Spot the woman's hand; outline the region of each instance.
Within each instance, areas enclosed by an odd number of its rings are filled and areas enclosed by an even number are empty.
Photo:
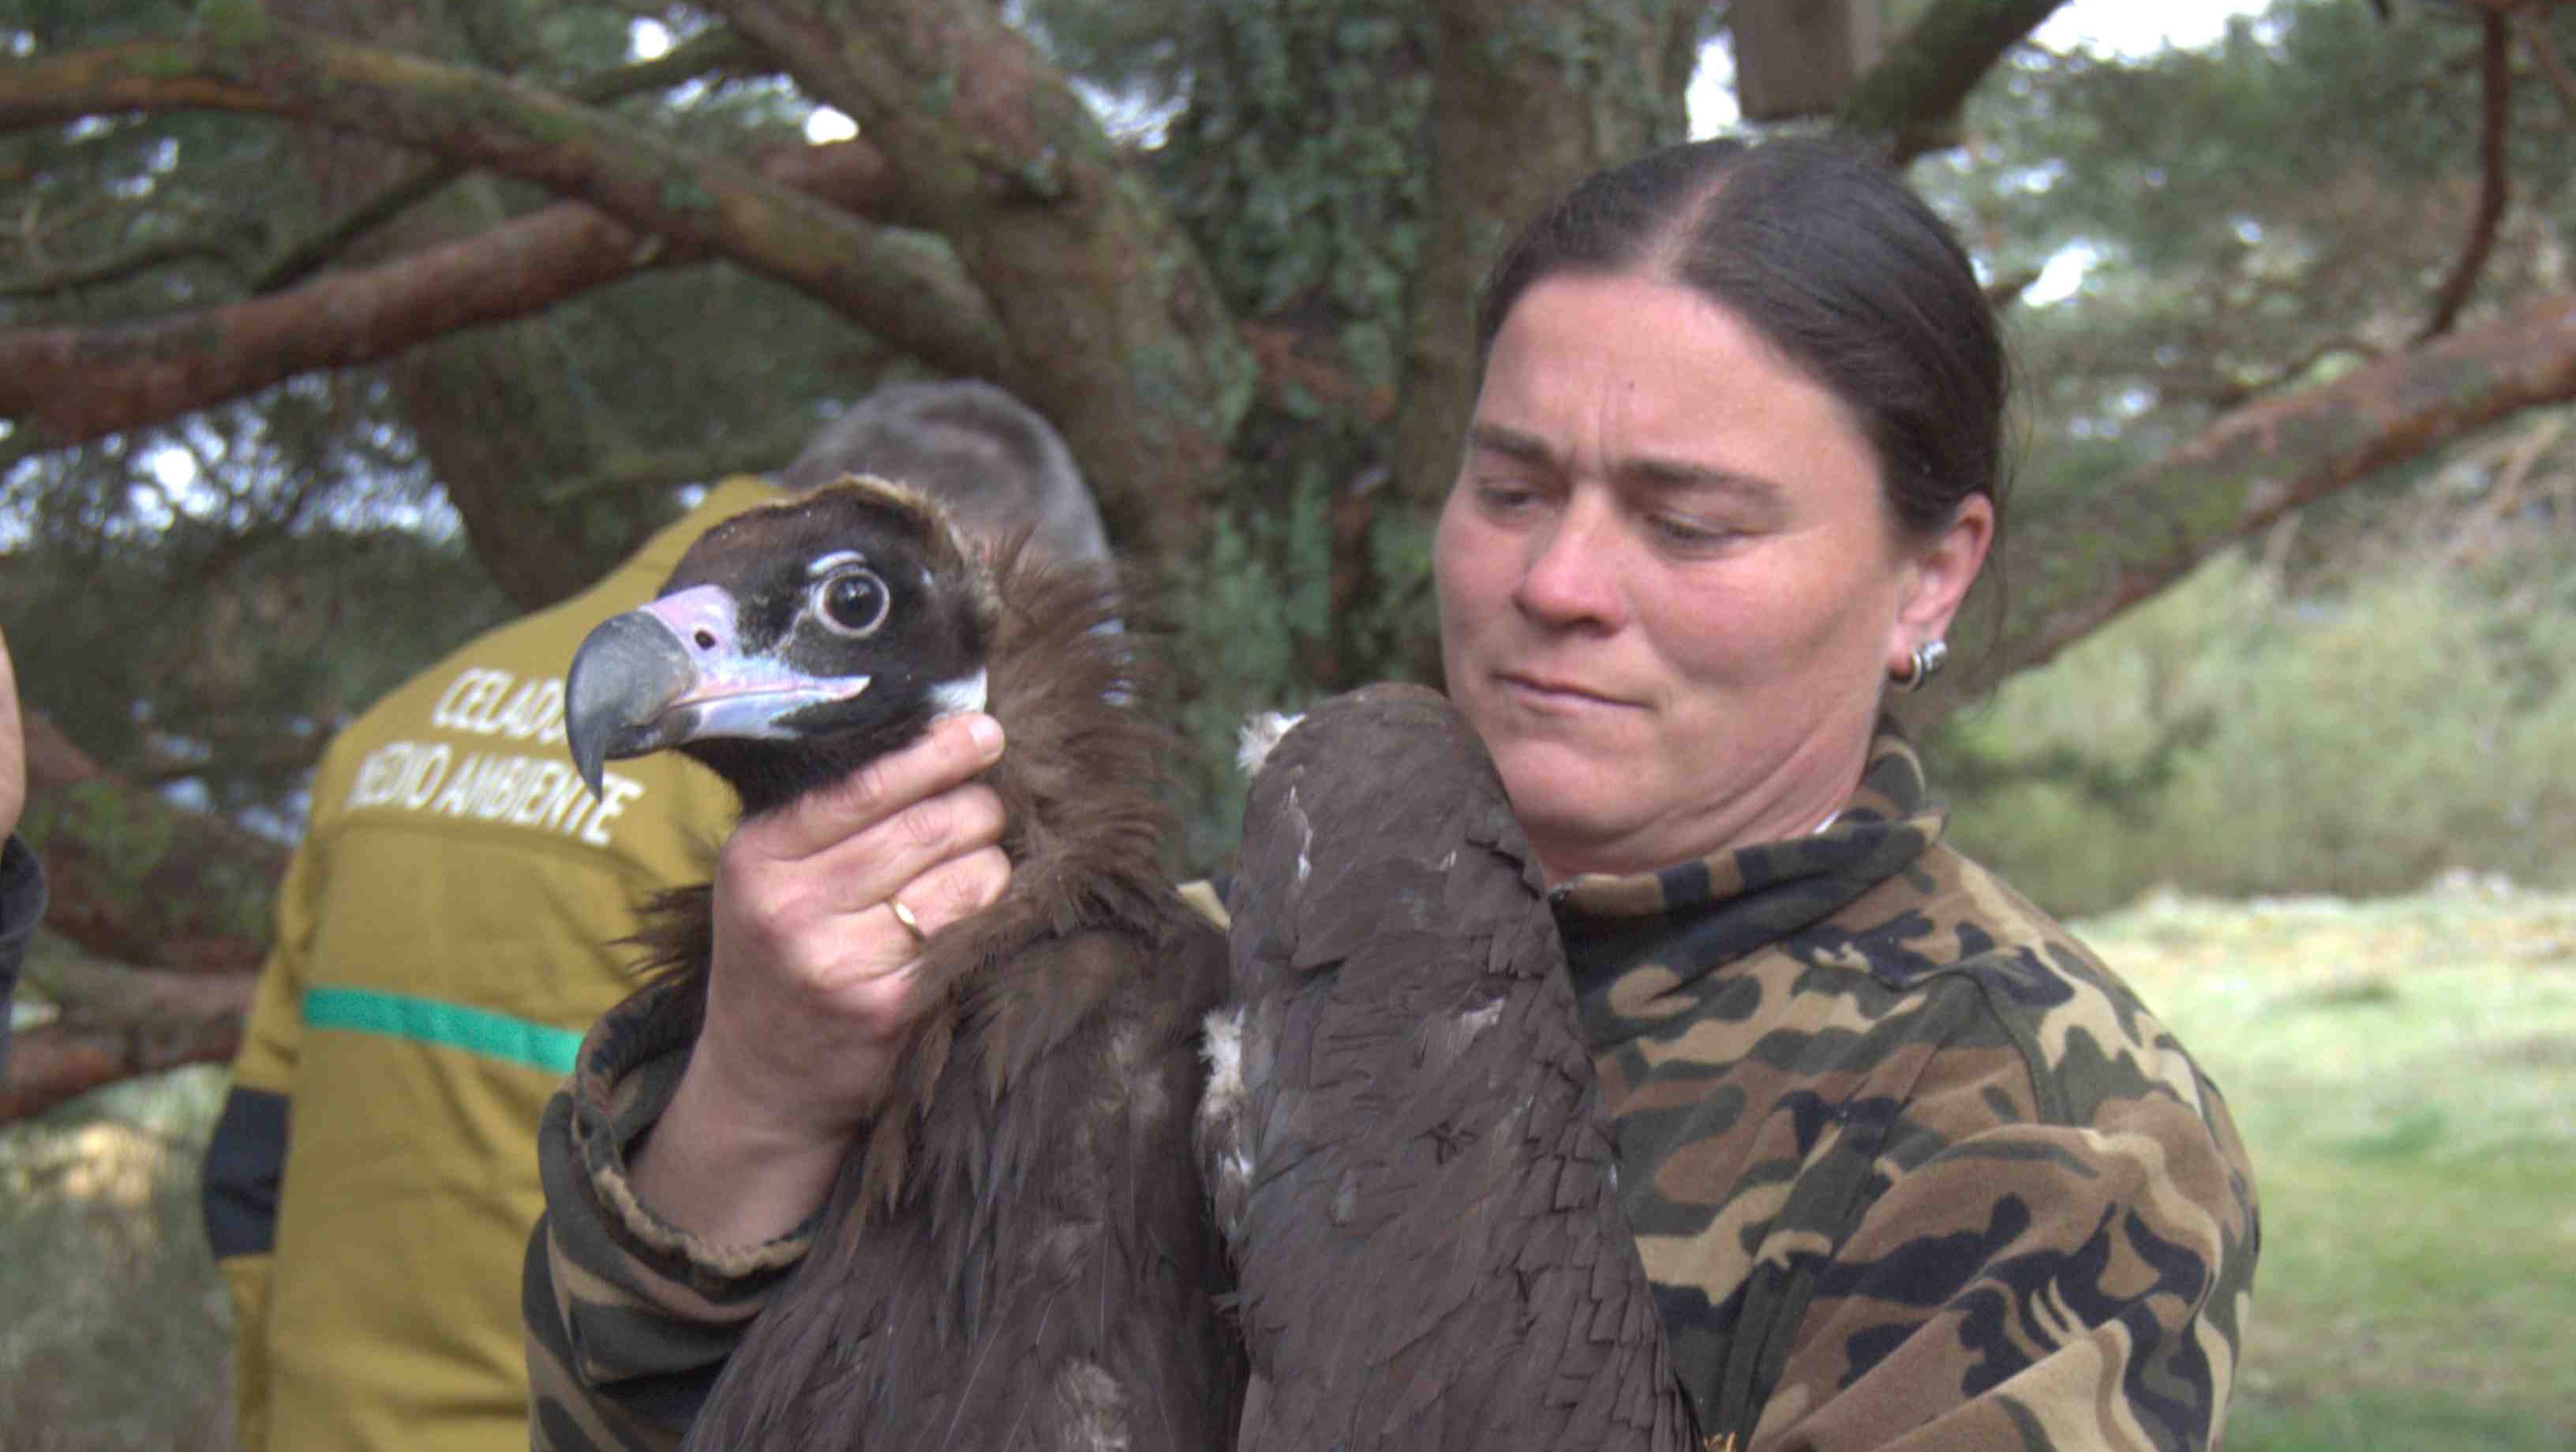
[[[927,935],[990,906],[1008,882],[1009,864],[998,846],[1004,823],[999,798],[973,778],[1001,755],[1001,728],[985,715],[940,720],[922,740],[735,832],[720,857],[714,891],[714,954],[706,1021],[673,1101],[631,1165],[635,1191],[657,1213],[713,1244],[754,1244],[790,1230],[820,1204],[842,1157],[885,1089],[907,1026],[924,1006],[912,990],[919,941],[891,907],[899,901]]]

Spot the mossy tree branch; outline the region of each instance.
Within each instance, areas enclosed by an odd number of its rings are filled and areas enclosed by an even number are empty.
[[[1021,385],[1021,370],[984,300],[970,289],[931,286],[922,270],[886,270],[883,234],[847,214],[754,174],[737,159],[697,154],[604,112],[477,71],[342,43],[252,15],[215,34],[109,45],[0,66],[0,128],[41,125],[127,110],[204,109],[278,116],[417,148],[515,176],[591,205],[640,233],[735,260],[813,296],[897,348],[939,369]]]
[[[2045,662],[2127,609],[2155,595],[2222,548],[2263,529],[2298,507],[2524,409],[2576,400],[2576,293],[2561,293],[2524,304],[2502,317],[2383,358],[2322,386],[2251,403],[2224,416],[2197,437],[2142,469],[2088,491],[2077,504],[2029,522],[2007,538],[2005,568],[2013,598],[1994,649],[1974,652],[1908,715],[1934,717],[1991,688],[2009,674]]]
[[[467,173],[464,167],[443,159],[419,163],[412,172],[310,233],[279,248],[253,279],[248,291],[261,295],[286,289],[329,264],[348,245]],[[718,72],[750,73],[762,69],[757,51],[731,30],[719,28],[702,33],[659,57],[575,81],[563,89],[569,99],[587,105],[604,105],[631,95],[668,88]]]
[[[2449,332],[2472,296],[2490,258],[2510,195],[2508,136],[2510,118],[2512,33],[2506,15],[2491,13],[2483,18],[2481,54],[2481,118],[2479,132],[2480,181],[2478,198],[2460,254],[2436,295],[2428,317],[2415,341],[2422,342]]]
[[[705,261],[708,248],[640,234],[585,204],[562,202],[453,242],[426,247],[377,266],[327,274],[285,293],[113,328],[32,328],[0,333],[0,413],[22,424],[28,446],[63,447],[241,397],[300,373],[379,361],[465,328],[528,316],[640,270]],[[764,175],[854,214],[885,200],[883,159],[862,141],[782,149],[759,159]],[[925,292],[972,293],[951,259],[868,224],[853,222],[869,239],[867,254],[891,278],[908,279]]]
[[[1971,92],[2004,56],[2056,11],[2065,0],[1937,0],[1859,81],[1837,118],[1837,129],[1882,151],[1900,166],[1951,141],[1960,109]]]

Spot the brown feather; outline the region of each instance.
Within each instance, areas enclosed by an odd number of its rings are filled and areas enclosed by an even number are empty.
[[[1697,1445],[1646,1275],[1614,1190],[1612,1138],[1540,874],[1482,744],[1442,697],[1418,688],[1374,687],[1319,704],[1278,741],[1254,778],[1230,902],[1236,1006],[1211,1021],[1214,1076],[1200,1116],[1206,1169],[1235,1255],[1251,1377],[1236,1448],[1256,1452],[1545,1448],[1667,1452]]]

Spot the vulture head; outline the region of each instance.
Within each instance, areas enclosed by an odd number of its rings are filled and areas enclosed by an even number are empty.
[[[938,716],[986,706],[986,662],[1000,614],[991,575],[942,510],[914,490],[878,479],[855,478],[746,513],[713,527],[690,548],[654,602],[601,623],[578,649],[567,678],[565,726],[574,763],[596,793],[606,761],[675,747],[705,764],[737,790],[745,816],[757,816],[913,740]]]

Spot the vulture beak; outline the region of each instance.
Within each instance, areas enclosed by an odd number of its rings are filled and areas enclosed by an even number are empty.
[[[577,770],[596,795],[602,790],[605,763],[707,738],[794,739],[800,732],[785,719],[806,708],[852,699],[868,688],[870,676],[816,677],[798,671],[771,655],[744,652],[738,644],[736,600],[720,586],[701,584],[601,622],[583,641],[568,671],[564,720],[567,742]]]

